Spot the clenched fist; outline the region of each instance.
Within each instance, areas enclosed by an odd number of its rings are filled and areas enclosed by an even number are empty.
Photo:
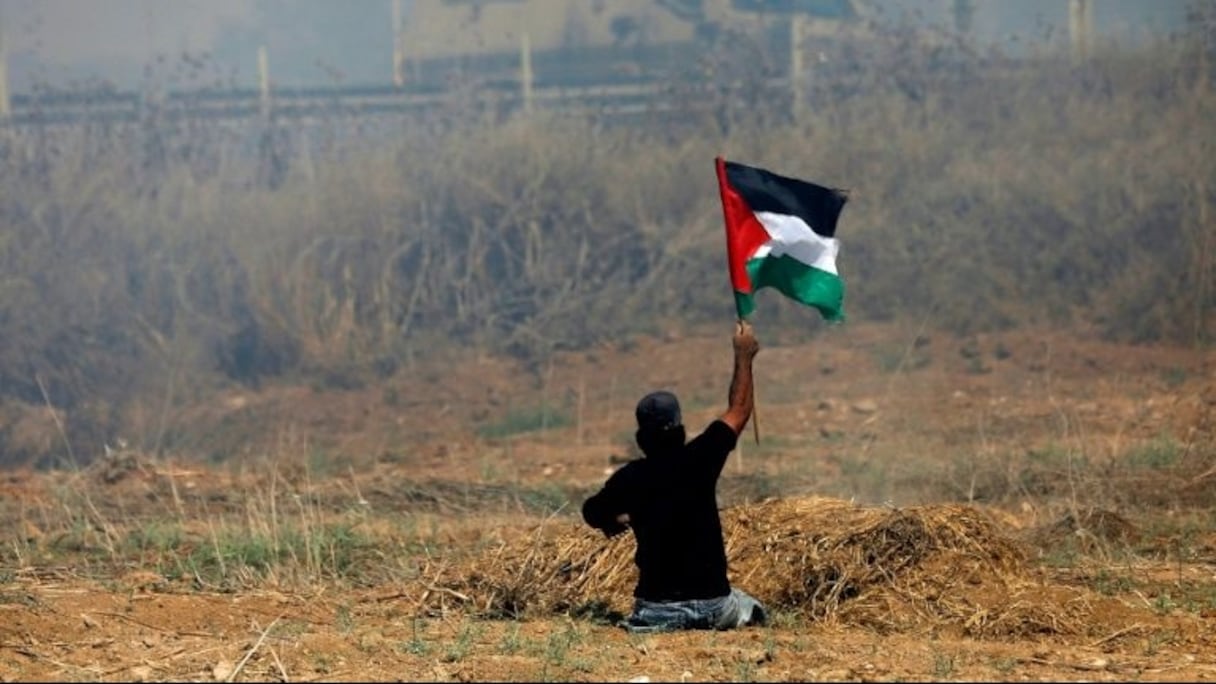
[[[733,344],[736,355],[741,357],[752,358],[759,352],[759,344],[755,336],[751,324],[745,320],[739,320],[733,338]]]

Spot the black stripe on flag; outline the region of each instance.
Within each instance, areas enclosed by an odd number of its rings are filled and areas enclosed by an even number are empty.
[[[825,237],[834,237],[838,218],[848,198],[844,191],[776,174],[766,170],[726,161],[725,169],[728,182],[749,206],[753,213],[765,212],[800,217],[818,234]]]

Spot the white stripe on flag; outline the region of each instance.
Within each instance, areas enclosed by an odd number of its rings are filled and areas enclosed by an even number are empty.
[[[777,257],[787,254],[791,257],[807,265],[837,276],[836,259],[840,246],[836,239],[822,236],[814,232],[804,220],[796,216],[766,212],[757,212],[755,216],[772,238],[758,249],[752,258],[759,258],[771,255]]]

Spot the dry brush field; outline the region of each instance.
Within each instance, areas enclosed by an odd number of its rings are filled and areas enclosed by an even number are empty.
[[[474,356],[357,389],[264,387],[227,396],[193,416],[198,431],[221,430],[249,443],[249,457],[238,463],[157,458],[118,446],[107,457],[79,470],[6,472],[0,504],[5,532],[0,590],[0,678],[6,681],[629,680],[1202,680],[1216,677],[1216,450],[1216,356],[1192,348],[1114,345],[1075,331],[1044,330],[964,337],[896,325],[850,324],[804,339],[768,339],[757,322],[764,347],[757,361],[759,445],[749,433],[730,461],[719,489],[734,581],[774,608],[772,625],[735,632],[632,636],[610,623],[629,603],[632,539],[602,540],[579,523],[577,505],[629,452],[632,402],[649,386],[671,386],[684,398],[688,423],[710,420],[725,404],[730,338],[717,332],[637,338],[626,344],[558,355],[542,370]]]
[[[141,122],[1,132],[0,160],[0,681],[519,680],[1203,680],[1216,678],[1216,237],[1215,24],[1211,3],[1197,3],[1185,31],[1137,49],[1106,45],[1084,60],[1028,45],[1020,58],[903,28],[841,39],[799,103],[749,77],[764,49],[727,36],[671,83],[670,112],[643,112],[631,124],[545,114],[497,119],[455,96],[435,120],[398,121],[339,111],[305,128],[275,119],[232,128],[150,106]],[[757,436],[743,436],[718,486],[733,581],[770,605],[772,624],[742,631],[630,636],[612,623],[630,604],[632,538],[601,539],[579,521],[580,502],[633,453],[633,405],[646,390],[675,389],[694,430],[726,407],[733,311],[723,266],[721,213],[710,164],[716,154],[850,190],[840,232],[849,322],[832,328],[774,294],[758,307]]]

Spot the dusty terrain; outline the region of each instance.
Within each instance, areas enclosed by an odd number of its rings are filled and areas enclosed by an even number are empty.
[[[650,387],[670,387],[682,396],[690,426],[709,420],[724,407],[729,365],[729,329],[684,337],[671,334],[558,357],[539,368],[496,359],[456,357],[343,388],[317,384],[232,391],[203,405],[174,407],[172,449],[152,455],[134,435],[109,458],[72,472],[5,472],[0,488],[5,533],[0,558],[0,680],[21,680],[463,680],[1028,680],[1195,681],[1216,677],[1216,353],[1199,349],[1103,344],[1081,331],[1021,331],[965,339],[927,329],[853,324],[812,334],[769,331],[756,325],[764,347],[757,361],[759,442],[748,432],[719,485],[723,508],[745,517],[765,500],[821,497],[869,514],[950,503],[931,518],[947,528],[958,511],[977,511],[992,522],[990,541],[1023,558],[1014,581],[1000,554],[974,566],[966,605],[921,589],[961,568],[928,555],[858,598],[887,597],[864,615],[846,600],[824,611],[771,596],[772,625],[735,632],[632,636],[611,625],[612,612],[627,604],[627,576],[586,589],[599,602],[556,612],[537,599],[511,616],[474,589],[532,579],[517,559],[542,568],[575,546],[603,559],[603,546],[578,525],[577,504],[629,453],[633,402]],[[740,538],[731,545],[735,577],[757,563],[757,547]],[[833,520],[788,518],[792,532],[831,537]],[[962,549],[977,537],[960,536],[954,549],[968,559],[985,558],[986,548]],[[881,574],[885,560],[859,558]],[[496,576],[473,583],[472,571]],[[1038,616],[1020,627],[1010,619]]]

